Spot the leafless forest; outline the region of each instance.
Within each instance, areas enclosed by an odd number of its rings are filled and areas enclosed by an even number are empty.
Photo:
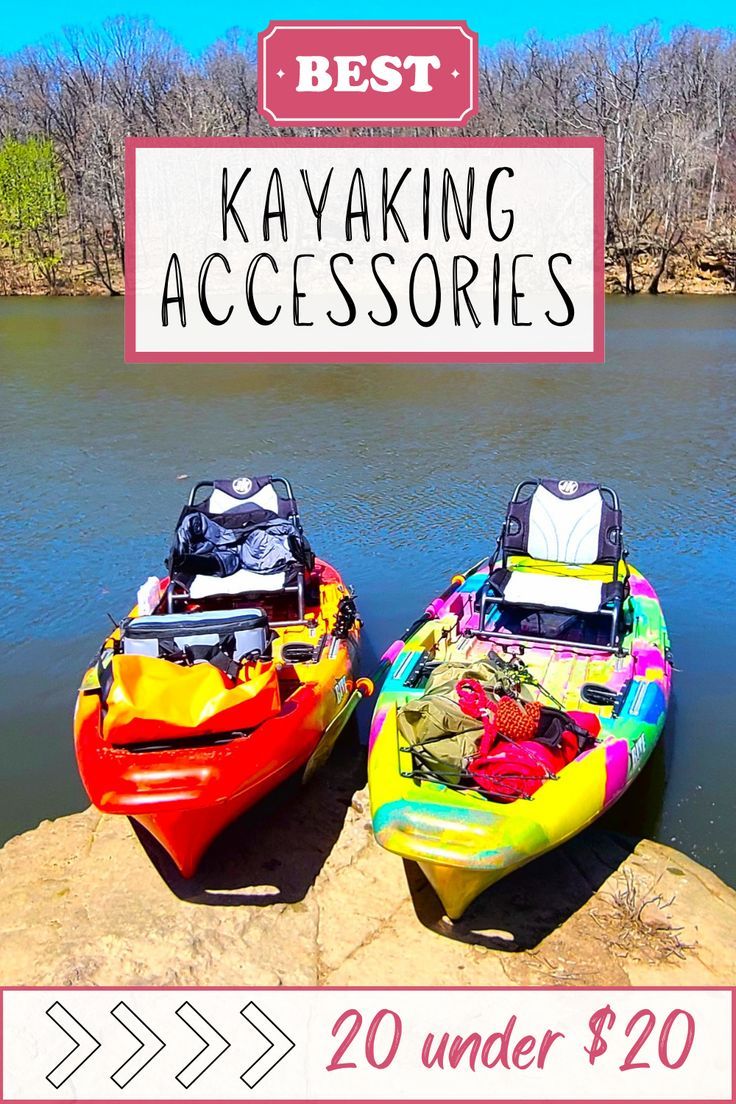
[[[622,37],[603,30],[575,40],[554,43],[535,38],[482,51],[479,113],[465,133],[497,135],[550,135],[603,134],[606,140],[606,220],[608,289],[625,292],[736,290],[736,34],[683,28],[664,39],[655,24],[647,24]],[[189,56],[164,32],[150,22],[118,18],[93,31],[71,31],[60,41],[0,59],[0,290],[121,291],[125,257],[123,147],[124,135],[251,135],[273,132],[256,111],[255,41],[235,30],[196,59]]]

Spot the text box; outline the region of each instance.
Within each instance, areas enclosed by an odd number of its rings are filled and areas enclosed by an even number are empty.
[[[276,126],[435,125],[442,126],[463,125],[478,110],[478,38],[464,22],[274,21],[259,36],[258,77],[258,107],[269,123]]]
[[[732,992],[725,989],[463,989],[240,989],[6,990],[3,995],[3,1100],[120,1100],[241,1099],[444,1100],[652,1100],[731,1101],[733,1089]]]
[[[130,361],[354,361],[601,361],[603,357],[603,139],[322,139],[127,139],[126,359]]]

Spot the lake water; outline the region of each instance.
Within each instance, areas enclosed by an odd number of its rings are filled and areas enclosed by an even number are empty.
[[[122,303],[118,300],[0,299],[0,338],[4,571],[0,827],[0,840],[87,804],[74,765],[71,722],[75,688],[109,623],[106,615],[127,613],[139,582],[162,569],[172,530],[192,479],[272,471],[293,479],[311,543],[355,585],[367,627],[367,663],[411,622],[454,573],[487,554],[497,534],[507,497],[518,480],[534,474],[607,481],[621,494],[630,558],[657,586],[669,622],[677,670],[674,696],[663,743],[637,784],[605,821],[610,827],[672,843],[736,884],[734,732],[736,725],[733,426],[735,420],[736,298],[645,297],[608,302],[606,366],[128,366],[122,361]]]

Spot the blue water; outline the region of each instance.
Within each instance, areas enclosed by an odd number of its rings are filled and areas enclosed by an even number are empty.
[[[410,623],[455,572],[480,558],[494,542],[508,494],[518,480],[530,474],[602,480],[620,493],[631,560],[653,580],[668,616],[676,663],[675,692],[662,749],[608,823],[674,844],[736,884],[733,801],[735,728],[733,427],[735,416],[736,298],[643,297],[608,302],[606,366],[125,366],[122,361],[122,303],[110,299],[0,299],[0,339],[4,566],[2,775],[0,839],[85,805],[72,754],[71,717],[77,681],[108,625],[106,613],[123,614],[145,576],[161,570],[176,516],[193,478],[266,471],[286,473],[297,488],[306,529],[318,553],[333,560],[356,588],[367,627],[368,651],[378,652]]]

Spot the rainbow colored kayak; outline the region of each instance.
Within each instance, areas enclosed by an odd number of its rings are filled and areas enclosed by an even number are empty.
[[[509,873],[574,836],[603,813],[625,791],[647,762],[664,727],[671,682],[669,641],[661,606],[650,583],[625,560],[618,497],[608,487],[569,480],[534,480],[521,483],[514,492],[494,555],[454,580],[447,591],[432,602],[421,619],[383,657],[386,674],[372,720],[368,773],[374,834],[383,848],[418,863],[451,919],[457,919],[478,895]],[[443,673],[487,663],[523,674],[523,697],[585,721],[594,735],[558,772],[548,774],[531,796],[494,795],[473,782],[472,761],[444,774],[437,766],[442,756],[433,751],[432,769],[428,769],[430,741],[423,745],[407,742],[401,718],[427,698],[427,687]]]

